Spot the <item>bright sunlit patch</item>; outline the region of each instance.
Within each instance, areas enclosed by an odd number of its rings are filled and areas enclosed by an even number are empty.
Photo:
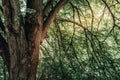
[[[80,16],[80,20],[79,19],[78,17],[75,17],[75,21],[79,22],[79,21],[81,21],[82,25],[88,28],[94,27],[92,28],[99,28],[97,27],[102,28],[104,25],[105,24],[111,23],[109,25],[113,24],[112,23],[112,18],[110,13],[106,7],[104,5],[92,3],[91,5],[91,9],[89,8],[84,8],[86,9],[81,8],[83,12],[84,13]],[[102,27],[99,27],[100,26]]]

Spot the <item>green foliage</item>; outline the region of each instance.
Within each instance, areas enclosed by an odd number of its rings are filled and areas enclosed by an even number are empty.
[[[42,47],[42,62],[41,60],[42,66],[41,64],[40,69],[42,68],[41,74],[39,74],[40,80],[46,79],[55,80],[95,80],[107,80],[105,79],[115,80],[119,79],[119,73],[120,75],[119,68],[120,70],[119,65],[120,65],[118,59],[120,58],[115,58],[115,55],[117,55],[117,46],[115,49],[115,44],[113,40],[114,39],[110,39],[103,42],[99,41],[94,35],[86,31],[82,30],[79,29],[77,33],[79,33],[79,35],[77,34],[73,35],[68,32],[67,34],[68,29],[66,32],[65,36],[63,32],[63,35],[61,30],[61,32],[56,29],[52,28],[50,31],[50,33],[49,38],[45,41],[41,47]],[[109,42],[113,42],[111,44],[111,46]],[[113,37],[112,34],[111,37]]]
[[[26,12],[30,14],[35,14],[36,12],[36,10],[28,8]]]
[[[120,26],[118,19],[119,19],[119,6],[120,4],[115,4],[115,8],[111,7],[109,9],[109,6],[111,6],[116,2],[111,0],[107,1],[108,8],[107,9],[103,1],[101,0],[74,0],[69,4],[68,4],[58,13],[57,17],[63,18],[63,20],[55,20],[55,22],[50,26],[52,26],[49,32],[49,38],[46,39],[43,43],[41,47],[41,50],[40,65],[38,69],[38,80],[119,80],[120,76],[120,64],[119,59],[120,61],[120,54],[119,56],[120,51],[119,46],[120,48],[120,30],[119,26]],[[82,27],[78,25],[79,24],[83,25]],[[73,22],[78,22],[76,26],[76,23]]]
[[[49,37],[45,40],[41,46],[40,58],[40,62],[38,70],[38,75],[37,73],[38,80],[119,80],[120,78],[120,16],[120,5],[119,0],[72,0],[64,7],[63,7],[56,16],[56,18],[62,18],[61,20],[57,19],[54,20],[53,24],[52,24],[48,34]],[[2,60],[0,58],[0,80],[7,80],[7,72]],[[23,16],[27,12],[27,13],[32,14],[36,13],[36,10],[32,9],[27,9],[27,11],[26,11],[26,7],[25,0],[20,0],[21,8],[21,12],[23,9]],[[55,0],[52,5],[48,11],[50,12],[58,1],[59,0]],[[45,6],[49,0],[43,0],[43,5],[45,8]],[[4,15],[0,11],[0,16]],[[4,37],[4,33],[0,30],[0,31],[3,35]],[[17,19],[15,16],[15,20]]]

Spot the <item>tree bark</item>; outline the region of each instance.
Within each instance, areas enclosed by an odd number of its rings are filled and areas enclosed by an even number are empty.
[[[44,11],[42,3],[44,1],[40,0],[27,0],[27,9],[29,12],[29,9],[34,10],[33,13],[31,13],[27,12],[26,15],[25,20],[25,24],[23,24],[23,21],[21,16],[19,0],[2,0],[3,14],[4,14],[5,22],[4,30],[7,37],[7,43],[3,44],[5,45],[0,45],[0,49],[5,49],[8,51],[6,52],[2,51],[2,53],[8,53],[2,55],[6,64],[8,67],[9,76],[9,80],[36,80],[37,67],[39,59],[39,52],[40,46],[42,42],[45,37],[49,27],[53,20],[54,20],[55,16],[60,9],[68,0],[60,0],[53,9],[50,13],[47,17],[45,21],[44,22],[43,15]],[[0,43],[4,42],[2,41],[4,40],[0,40]],[[1,48],[1,46],[5,46],[5,48]],[[0,35],[0,39],[2,38]],[[46,9],[45,12],[47,12]],[[7,55],[9,56],[6,56]]]

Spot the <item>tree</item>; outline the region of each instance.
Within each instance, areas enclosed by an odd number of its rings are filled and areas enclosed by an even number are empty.
[[[45,3],[43,0],[27,0],[26,3],[26,11],[25,18],[22,14],[19,0],[2,0],[2,2],[1,11],[4,17],[0,19],[0,26],[5,35],[6,39],[0,34],[0,45],[1,55],[8,69],[9,75],[9,80],[36,80],[37,64],[38,66],[39,51],[40,45],[45,38],[48,30],[55,17],[58,12],[68,1],[69,0],[47,0]],[[43,3],[44,2],[44,6]]]
[[[48,58],[49,62],[58,63],[56,65],[48,69],[49,64],[42,65],[47,67],[43,70],[51,71],[51,68],[58,70],[61,74],[59,78],[59,74],[53,73],[57,75],[58,79],[71,79],[93,79],[108,79],[106,78],[112,79],[114,78],[119,79],[119,72],[118,58],[116,64],[116,60],[115,56],[110,56],[115,54],[116,52],[119,53],[119,35],[118,37],[119,31],[120,22],[119,13],[120,15],[119,8],[120,2],[117,0],[80,0],[23,0],[1,0],[0,3],[1,4],[0,9],[0,31],[2,30],[3,34],[0,32],[0,53],[8,69],[9,75],[9,80],[36,80],[36,76],[39,54],[39,49],[42,49],[48,57],[50,53],[59,53],[58,56],[56,55],[57,60],[56,61],[51,58],[52,55]],[[53,26],[56,32],[52,31],[51,34],[56,33],[57,39],[52,38],[53,42],[49,41],[49,45],[51,45],[50,50],[54,47],[55,52],[47,52],[49,49],[49,47],[45,47],[43,46],[40,48],[42,41],[47,37],[47,33],[49,29],[50,25]],[[42,75],[41,79],[49,76],[52,80],[57,79],[53,75],[54,79],[49,74],[49,72]],[[69,4],[62,9],[63,6],[69,2]],[[59,44],[51,44],[56,41]],[[82,72],[75,73],[79,70]],[[113,45],[115,46],[113,50]],[[112,44],[112,46],[108,44]],[[62,64],[67,63],[69,64]],[[61,68],[56,68],[59,67]]]

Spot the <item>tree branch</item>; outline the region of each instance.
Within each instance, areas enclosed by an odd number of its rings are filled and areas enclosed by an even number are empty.
[[[52,10],[49,14],[46,20],[44,21],[43,26],[43,34],[46,33],[50,25],[54,19],[59,10],[70,0],[60,0]]]
[[[103,41],[103,42],[107,39],[110,34],[114,29],[116,25],[116,23],[115,16],[110,8],[110,7],[105,0],[102,0],[103,4],[104,3],[108,10],[111,15],[113,21],[113,25],[109,32],[107,34],[104,40]]]
[[[80,27],[86,30],[89,30],[86,28],[81,24],[77,22],[67,19],[59,18],[55,18],[55,20],[66,22],[69,22],[79,26]]]

